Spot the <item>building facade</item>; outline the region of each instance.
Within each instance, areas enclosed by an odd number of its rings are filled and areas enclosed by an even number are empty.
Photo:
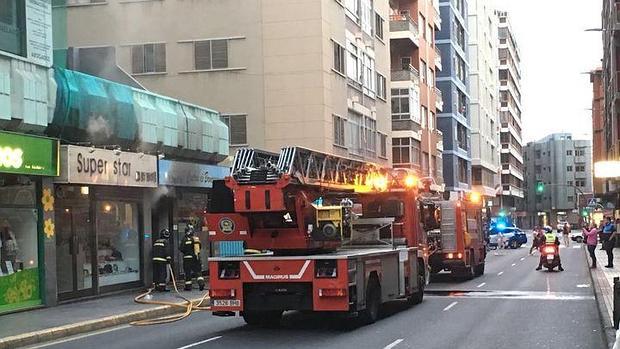
[[[471,138],[470,134],[471,120],[469,105],[468,77],[469,73],[468,48],[468,0],[440,0],[440,9],[443,26],[437,34],[437,44],[441,52],[443,67],[437,78],[437,85],[442,93],[445,104],[443,110],[438,116],[438,126],[443,134],[443,173],[447,191],[471,191]]]
[[[468,29],[470,34],[469,47],[469,79],[470,103],[469,112],[471,124],[472,188],[485,196],[489,201],[493,201],[497,194],[500,182],[499,127],[500,129],[499,114],[498,46],[499,42],[497,37],[498,19],[490,2],[485,0],[469,0],[469,14]]]
[[[169,95],[174,95],[200,105],[209,105],[220,111],[230,130],[230,139],[232,147],[249,146],[277,152],[283,146],[294,145],[389,165],[391,156],[390,89],[389,10],[388,1],[355,0],[329,1],[270,1],[248,0],[188,2],[184,1],[131,1],[113,0],[105,2],[67,0],[67,46],[75,48],[107,47],[114,49],[114,58],[119,67],[147,89]],[[183,25],[178,25],[178,18],[184,18]]]
[[[437,115],[443,108],[442,92],[436,87],[436,76],[442,68],[442,57],[436,45],[436,32],[442,28],[438,1],[406,0],[390,1],[390,25],[391,91],[392,151],[393,167],[417,169],[423,177],[432,177],[437,185],[443,186],[443,166],[442,153],[443,149],[442,134],[437,125]]]
[[[605,142],[605,119],[604,115],[605,93],[603,79],[603,72],[601,68],[598,68],[590,72],[590,81],[592,84],[593,91],[592,108],[592,133],[593,137],[592,144],[592,158],[594,164],[599,161],[603,161],[607,160]],[[600,178],[593,178],[593,192],[597,197],[606,192],[605,180]]]
[[[592,141],[573,139],[571,134],[557,133],[548,136],[536,142],[529,142],[524,149],[526,179],[525,184],[527,217],[524,227],[532,228],[537,225],[555,225],[560,220],[567,219],[572,225],[579,222],[580,210],[582,202],[581,196],[592,192]]]
[[[521,87],[520,83],[521,77],[521,61],[519,48],[511,26],[509,14],[503,11],[496,11],[498,19],[498,31],[499,45],[498,49],[499,65],[500,133],[500,142],[501,182],[502,186],[500,200],[501,207],[522,212],[524,195],[523,186],[524,175],[523,162]]]

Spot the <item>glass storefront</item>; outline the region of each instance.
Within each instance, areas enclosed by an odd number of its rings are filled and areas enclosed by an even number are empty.
[[[26,306],[41,304],[40,290],[39,263],[38,253],[39,249],[38,228],[37,190],[35,181],[31,177],[14,175],[0,175],[0,312]]]
[[[137,204],[128,202],[110,201],[97,201],[96,208],[97,255],[99,286],[106,286],[126,283],[140,280],[140,248]]]

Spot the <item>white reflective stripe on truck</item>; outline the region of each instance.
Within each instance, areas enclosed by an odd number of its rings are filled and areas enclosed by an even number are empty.
[[[311,262],[311,260],[306,260],[298,274],[264,274],[258,275],[247,261],[242,261],[248,271],[251,275],[253,279],[258,280],[297,280],[302,278],[307,269]]]

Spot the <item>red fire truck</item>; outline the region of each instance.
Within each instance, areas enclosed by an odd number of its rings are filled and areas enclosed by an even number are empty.
[[[221,183],[215,183],[206,219],[214,253],[209,260],[211,301],[213,314],[223,316],[241,315],[248,324],[262,325],[279,323],[283,312],[289,310],[332,312],[356,316],[365,324],[376,321],[381,303],[406,298],[412,305],[421,302],[427,278],[426,237],[419,222],[418,179],[406,170],[387,170],[376,165],[322,153],[299,147],[287,147],[277,156],[252,149],[241,149],[236,153],[231,175]]]
[[[481,198],[478,193],[473,192],[451,200],[444,200],[436,195],[421,195],[420,200],[420,210],[424,229],[427,235],[429,248],[429,265],[432,273],[437,273],[443,270],[449,270],[454,276],[468,279],[484,274],[486,251],[484,243],[484,231],[482,223],[482,215]]]

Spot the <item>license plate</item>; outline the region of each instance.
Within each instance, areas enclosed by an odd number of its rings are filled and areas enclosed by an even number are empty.
[[[547,260],[553,260],[554,259],[554,255],[547,255]]]
[[[241,305],[240,300],[213,300],[213,306],[228,307],[238,307]]]

